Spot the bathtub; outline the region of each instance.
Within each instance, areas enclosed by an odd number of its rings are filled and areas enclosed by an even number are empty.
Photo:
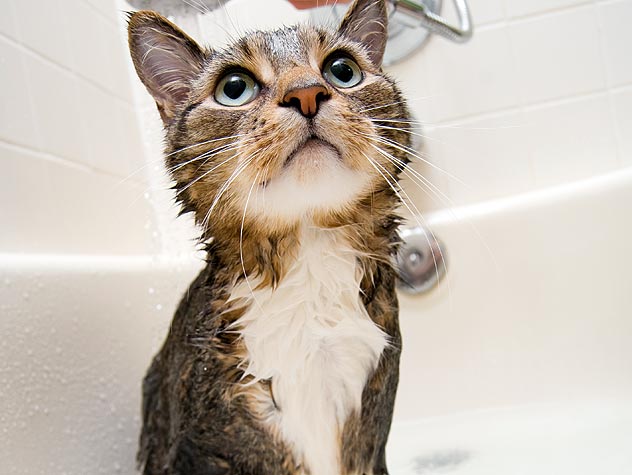
[[[435,289],[423,296],[401,296],[401,323],[404,340],[401,378],[388,454],[392,474],[583,474],[620,475],[632,472],[632,280],[628,275],[632,265],[630,207],[632,200],[632,168],[582,181],[464,207],[430,213],[424,219],[446,246],[449,264],[448,274]],[[3,336],[0,346],[0,456],[3,474],[132,474],[140,422],[140,382],[153,354],[162,342],[177,301],[201,266],[199,256],[176,258],[168,255],[90,256],[0,254],[0,329]]]

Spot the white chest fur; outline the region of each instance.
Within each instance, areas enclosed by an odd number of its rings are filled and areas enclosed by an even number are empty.
[[[297,259],[277,289],[251,290],[257,282],[242,283],[233,290],[233,298],[251,298],[250,308],[238,323],[247,350],[246,371],[257,379],[272,379],[272,390],[278,411],[271,402],[262,406],[267,422],[292,449],[297,460],[303,463],[312,475],[340,475],[340,433],[345,420],[352,411],[360,408],[362,391],[370,374],[374,369],[387,342],[386,335],[370,319],[359,297],[360,272],[356,260],[357,254],[344,241],[338,231],[309,228],[304,231]]]

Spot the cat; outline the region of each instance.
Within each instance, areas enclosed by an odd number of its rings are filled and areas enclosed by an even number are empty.
[[[152,11],[129,14],[129,46],[137,73],[155,100],[166,131],[166,162],[183,212],[193,212],[207,252],[207,263],[179,304],[164,345],[151,364],[143,384],[143,422],[138,459],[143,475],[386,475],[385,449],[393,412],[401,347],[394,261],[400,239],[396,180],[406,165],[410,139],[408,107],[395,83],[380,70],[388,31],[385,0],[355,0],[337,31],[308,24],[249,34],[222,51],[204,49],[171,22]]]

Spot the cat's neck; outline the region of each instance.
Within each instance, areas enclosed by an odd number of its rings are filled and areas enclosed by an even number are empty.
[[[275,288],[285,276],[299,255],[301,246],[308,239],[313,239],[320,234],[335,235],[337,240],[355,252],[365,274],[371,274],[379,263],[389,263],[398,239],[396,230],[400,221],[388,199],[382,203],[375,198],[369,203],[360,204],[338,215],[312,216],[291,226],[281,227],[275,230],[270,230],[252,223],[236,223],[230,228],[228,222],[224,225],[219,236],[210,240],[208,247],[209,255],[216,268],[221,267],[225,276],[233,276],[229,279],[234,282],[246,276],[257,279],[259,286]]]

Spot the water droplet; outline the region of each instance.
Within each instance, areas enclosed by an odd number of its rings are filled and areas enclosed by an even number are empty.
[[[148,293],[150,294],[154,294],[155,293],[155,289],[151,287],[148,289]]]
[[[161,311],[163,307],[162,304],[157,304],[155,308],[156,308],[157,311]]]

